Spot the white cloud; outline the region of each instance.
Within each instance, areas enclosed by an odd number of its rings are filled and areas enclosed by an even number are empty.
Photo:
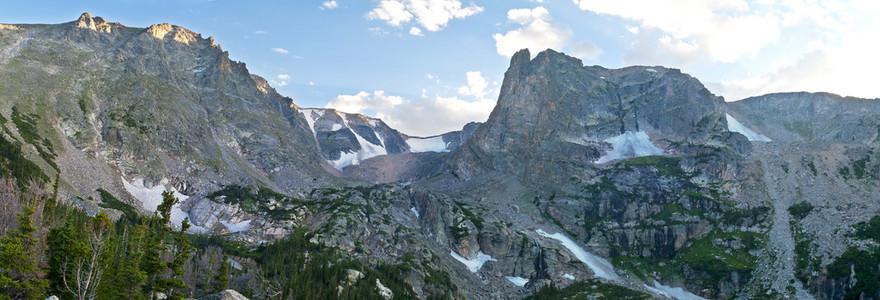
[[[405,5],[402,1],[394,0],[384,0],[380,2],[379,6],[370,11],[367,15],[370,20],[378,19],[386,21],[390,25],[398,27],[405,23],[406,23],[413,19],[413,14],[408,11]]]
[[[260,30],[256,30],[258,31],[255,31],[255,34],[261,35],[263,34],[267,34],[267,31]]]
[[[417,99],[405,99],[401,97],[389,95],[382,91],[376,91],[372,92],[362,91],[355,95],[340,95],[325,105],[344,112],[355,113],[374,112],[376,117],[380,118],[390,126],[404,133],[419,136],[430,136],[461,129],[465,123],[475,121],[485,121],[495,105],[494,97],[488,97],[493,93],[497,93],[497,90],[488,89],[489,84],[479,71],[466,73],[468,84],[459,88],[459,92],[471,100],[455,97],[446,97],[440,96],[428,97],[426,88],[421,90],[421,97]],[[432,74],[426,74],[426,77],[437,79]]]
[[[424,35],[420,29],[416,27],[411,27],[409,34],[416,36],[424,36]]]
[[[488,93],[487,89],[489,85],[488,81],[482,76],[481,72],[478,71],[466,72],[467,81],[467,85],[460,86],[458,89],[458,92],[463,95],[476,97],[478,99],[484,99],[487,93]]]
[[[308,81],[310,82],[306,83],[310,86],[314,86],[316,84],[312,81]]]
[[[640,26],[636,29],[628,29],[635,34],[650,29],[658,30],[662,36],[653,43],[642,42],[638,45],[658,51],[688,56],[691,61],[704,60],[715,62],[734,62],[743,55],[754,54],[759,50],[780,37],[780,18],[772,14],[755,9],[743,0],[712,0],[702,1],[680,0],[628,0],[606,1],[574,0],[580,9],[600,14],[612,15],[639,22]],[[635,51],[650,51],[645,49],[636,49]],[[655,56],[662,57],[663,52]]]
[[[331,0],[333,1],[324,1],[321,6],[320,8],[323,9],[334,9],[339,7],[339,5],[337,1],[335,0]]]
[[[283,54],[288,54],[289,52],[288,50],[281,48],[271,48],[272,51]]]
[[[428,136],[440,134],[460,129],[465,123],[473,121],[485,121],[495,104],[495,101],[485,99],[474,101],[468,101],[453,97],[424,97],[413,100],[405,100],[401,97],[388,95],[381,91],[375,91],[371,93],[362,91],[355,95],[340,95],[325,106],[349,113],[362,113],[368,109],[376,112],[375,117],[379,118],[393,128],[397,129],[406,134],[418,136]]]
[[[570,47],[573,55],[583,59],[594,60],[600,56],[604,52],[599,47],[592,43],[588,41],[583,41]]]
[[[386,110],[403,103],[403,97],[386,95],[384,91],[379,90],[372,93],[362,91],[355,95],[340,95],[324,106],[330,108],[334,108],[341,111],[351,113],[363,113],[365,110],[370,109],[377,111]]]
[[[283,80],[288,80],[290,79],[290,75],[286,74],[280,74],[276,76],[278,79]]]
[[[400,27],[405,24],[413,22],[425,29],[432,32],[442,30],[452,19],[462,19],[482,12],[483,8],[472,4],[464,8],[459,0],[382,0],[377,7],[367,13],[367,18],[371,20],[381,20],[387,22],[390,26]]]
[[[509,31],[504,34],[497,33],[492,36],[496,42],[496,49],[499,54],[510,58],[517,51],[524,48],[529,48],[530,52],[535,54],[548,48],[559,50],[571,43],[572,35],[572,31],[568,28],[549,23],[550,17],[549,11],[540,6],[533,9],[513,9],[508,12],[508,20],[525,26]]]

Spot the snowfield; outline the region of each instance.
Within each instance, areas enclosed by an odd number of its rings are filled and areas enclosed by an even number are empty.
[[[462,263],[467,267],[470,272],[474,273],[478,272],[481,267],[488,261],[497,261],[497,260],[488,255],[487,255],[480,251],[475,258],[471,259],[464,258],[457,253],[451,249],[450,255],[457,260]]]
[[[773,140],[764,135],[755,132],[741,123],[730,115],[726,113],[726,118],[728,125],[728,131],[735,132],[742,134],[747,137],[748,141],[752,141],[769,142]]]
[[[424,138],[410,137],[406,141],[410,148],[410,152],[416,153],[421,152],[450,152],[447,149],[447,143],[443,142],[442,136],[437,136],[433,137]]]
[[[655,146],[651,141],[647,133],[641,131],[637,132],[626,131],[626,133],[603,140],[612,145],[613,149],[598,159],[595,163],[602,164],[615,160],[634,157],[657,155],[662,155],[664,150]]]
[[[505,278],[515,285],[520,287],[524,287],[529,281],[529,279],[524,278],[520,277],[510,276],[506,276]]]
[[[145,187],[142,178],[136,178],[133,182],[129,182],[123,177],[121,177],[124,187],[128,193],[141,202],[144,209],[150,212],[155,212],[163,200],[162,193],[167,190],[174,192],[174,196],[179,199],[179,203],[174,205],[171,210],[171,224],[177,228],[180,228],[183,220],[188,217],[188,214],[180,209],[181,204],[188,199],[188,196],[178,192],[174,187],[166,188],[168,181],[167,179],[162,179],[159,184],[149,188]],[[208,232],[206,228],[193,224],[187,232],[194,233],[203,233]]]

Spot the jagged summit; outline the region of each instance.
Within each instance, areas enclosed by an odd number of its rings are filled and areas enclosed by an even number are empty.
[[[706,143],[715,136],[726,132],[723,99],[712,94],[696,79],[675,69],[637,66],[618,69],[608,69],[598,66],[584,66],[580,60],[552,50],[541,51],[531,60],[529,51],[524,49],[515,54],[505,75],[498,102],[485,125],[481,126],[457,154],[457,172],[466,179],[479,172],[477,165],[499,170],[518,170],[523,175],[545,177],[542,172],[555,172],[561,169],[542,162],[552,156],[554,161],[583,162],[597,161],[614,147],[607,139],[631,132],[643,132],[650,140],[669,154],[681,152],[675,145]]]

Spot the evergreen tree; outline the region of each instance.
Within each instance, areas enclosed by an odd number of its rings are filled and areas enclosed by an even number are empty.
[[[36,260],[43,254],[38,251],[39,240],[36,235],[37,231],[32,217],[35,213],[34,205],[24,205],[24,212],[17,215],[17,222],[18,228],[8,231],[6,235],[0,239],[0,293],[0,297],[7,297],[15,299],[42,299],[48,287],[48,281],[41,277],[42,273]]]

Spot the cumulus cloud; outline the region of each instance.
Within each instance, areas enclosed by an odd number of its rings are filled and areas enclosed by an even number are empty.
[[[367,13],[367,18],[371,20],[382,20],[392,26],[399,27],[412,22],[424,29],[433,32],[441,30],[453,19],[462,19],[482,12],[483,8],[472,4],[464,8],[460,0],[382,0],[374,9]],[[414,32],[411,28],[410,33]]]
[[[327,103],[325,107],[332,108],[345,112],[352,113],[363,113],[365,110],[370,109],[377,111],[387,110],[403,103],[403,97],[386,95],[384,91],[379,90],[372,93],[362,91],[355,95],[340,95],[328,103]]]
[[[290,75],[286,74],[280,74],[276,76],[278,79],[283,80],[288,80],[290,79]]]
[[[460,86],[458,89],[458,92],[463,95],[476,97],[478,99],[484,99],[488,91],[487,89],[489,85],[488,81],[482,76],[481,72],[478,71],[466,72],[467,81],[467,85]]]
[[[603,52],[598,46],[588,41],[583,41],[570,47],[573,55],[582,58],[586,59],[593,60],[599,57]]]
[[[323,9],[334,9],[339,7],[339,5],[337,1],[335,0],[331,0],[333,1],[324,1],[321,6],[320,8]]]
[[[533,9],[513,9],[508,12],[508,20],[523,25],[523,27],[511,30],[504,34],[497,33],[492,36],[496,42],[496,49],[499,54],[510,58],[517,51],[524,48],[528,48],[531,53],[537,53],[548,48],[560,50],[571,42],[572,36],[572,31],[568,28],[549,23],[551,19],[548,10],[540,6]]]
[[[288,50],[281,48],[271,48],[272,51],[283,54],[288,54],[289,52]]]
[[[354,95],[340,95],[325,105],[348,113],[364,113],[369,111],[392,127],[410,135],[421,136],[430,136],[461,129],[465,123],[475,121],[485,121],[495,105],[494,97],[489,97],[495,90],[489,89],[489,84],[479,71],[466,73],[467,84],[460,87],[459,91],[462,97],[427,96],[427,90],[423,89],[420,97],[416,99],[406,99],[402,97],[390,95],[381,90],[372,92],[362,91]],[[425,75],[435,78],[431,74]]]
[[[772,69],[768,72],[706,84],[712,91],[722,95],[729,101],[774,92],[791,92],[800,91],[817,92],[821,91],[864,98],[880,98],[880,90],[873,75],[880,70],[880,62],[874,50],[877,46],[876,37],[880,31],[880,21],[875,16],[880,14],[880,2],[859,0],[847,2],[843,7],[839,2],[784,1],[773,7],[779,12],[785,26],[793,26],[784,33],[795,36],[799,32],[808,32],[807,39],[800,41],[797,45],[787,44],[782,55],[777,56],[777,60],[769,64]],[[743,67],[748,67],[747,61]]]
[[[627,27],[629,31],[635,34],[644,33],[645,29],[658,30],[662,35],[653,42],[642,41],[636,44],[635,52],[657,52],[654,57],[663,57],[666,53],[681,57],[690,57],[689,61],[702,60],[727,63],[733,62],[744,55],[753,54],[770,43],[780,39],[780,17],[757,10],[742,0],[713,0],[701,1],[679,0],[630,0],[608,1],[574,0],[580,9],[600,14],[616,16],[635,21],[640,23],[638,27]],[[628,56],[634,58],[644,57],[646,53]]]
[[[409,34],[416,36],[424,36],[424,35],[420,29],[416,27],[411,27]]]

